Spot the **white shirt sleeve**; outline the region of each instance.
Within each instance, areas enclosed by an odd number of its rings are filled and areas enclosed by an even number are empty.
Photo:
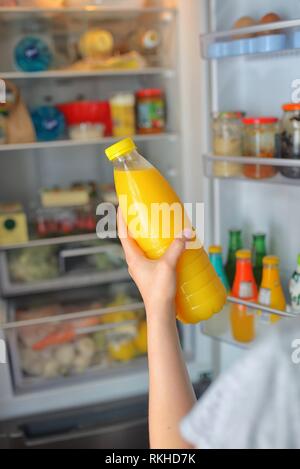
[[[220,377],[211,387],[188,416],[184,420],[181,427],[183,438],[198,449],[300,449],[300,364],[294,363],[292,359],[294,341],[300,338],[300,321],[286,320],[278,327],[274,327],[272,334],[264,341],[248,352],[244,358],[227,373]]]

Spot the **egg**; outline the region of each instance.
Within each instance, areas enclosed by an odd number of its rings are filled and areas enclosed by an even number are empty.
[[[233,28],[234,29],[239,29],[254,26],[256,25],[256,21],[251,17],[247,16],[245,16],[240,18],[234,23]],[[234,35],[233,38],[234,39],[242,39],[252,37],[255,35],[253,34],[242,34],[238,35]]]
[[[282,19],[279,15],[273,12],[269,12],[271,13],[268,13],[261,18],[259,22],[259,25],[265,25],[267,24],[281,21]],[[257,33],[257,36],[264,35],[277,34],[281,32],[281,30],[268,30],[270,31],[265,31]]]

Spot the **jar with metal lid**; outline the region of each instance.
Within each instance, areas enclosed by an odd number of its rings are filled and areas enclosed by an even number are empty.
[[[136,123],[135,120],[135,98],[133,94],[129,93],[119,93],[112,97],[110,101],[111,112],[113,124],[113,136],[118,137],[131,136],[135,134]]]
[[[212,115],[213,123],[212,129],[213,137],[213,151],[215,156],[242,156],[242,127],[243,129],[242,119],[245,114],[241,112],[217,112]],[[213,163],[213,174],[217,177],[233,177],[240,176],[242,171],[240,164],[223,161]]]
[[[155,134],[164,132],[166,123],[165,114],[165,100],[163,91],[160,89],[145,89],[137,92],[136,97],[137,102],[136,106],[137,112],[137,130],[139,134]]]
[[[276,154],[276,137],[278,130],[278,118],[274,117],[251,117],[243,119],[244,127],[243,150],[243,155],[247,157],[267,158],[275,158]],[[245,176],[252,179],[263,179],[272,177],[276,175],[277,171],[275,167],[270,165],[252,164],[245,165],[243,171]]]
[[[292,103],[283,106],[284,115],[282,121],[280,135],[278,140],[280,157],[284,159],[289,159],[300,160],[300,103],[296,104]],[[281,174],[289,178],[296,179],[300,179],[300,166],[285,166],[280,168]]]

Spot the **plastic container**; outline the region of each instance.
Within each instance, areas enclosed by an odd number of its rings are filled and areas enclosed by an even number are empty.
[[[56,140],[60,138],[64,135],[65,129],[65,121],[64,116],[56,107],[50,106],[41,106],[32,111],[31,115],[32,119],[35,129],[37,137],[39,141],[51,141]]]
[[[118,137],[123,137],[130,136],[134,135],[136,130],[135,107],[135,95],[128,93],[119,93],[113,97],[110,101],[111,110],[113,125],[113,136]]]
[[[284,159],[291,159],[300,160],[300,103],[297,104],[291,103],[283,106],[284,115],[281,124],[281,130],[278,142],[279,147],[278,150],[279,156]],[[300,179],[300,167],[280,167],[280,171],[284,177],[294,179]]]
[[[213,129],[213,151],[216,156],[242,156],[242,129],[243,131],[242,118],[244,117],[244,113],[240,112],[223,112],[221,113],[214,113],[212,117],[213,121],[212,125]],[[240,164],[232,163],[225,161],[221,161],[219,162],[214,162],[213,167],[213,174],[217,177],[235,177],[242,174],[242,169]]]
[[[191,228],[191,224],[177,195],[160,173],[137,152],[134,142],[130,139],[126,139],[106,149],[106,155],[113,164],[116,189],[125,221],[129,224],[133,236],[141,248],[149,259],[158,259],[164,254],[172,242],[175,236],[182,232],[184,228]],[[208,256],[198,241],[194,239],[191,249],[186,249],[179,262],[177,272],[178,288],[176,298],[176,307],[178,319],[185,323],[197,323],[202,320],[207,320],[216,313],[220,312],[226,301],[226,291],[209,260]],[[156,217],[145,217],[145,210],[152,210],[158,205],[163,203],[167,210],[172,208],[171,212],[163,214],[164,225],[158,222]],[[136,231],[134,228],[132,222],[138,219],[140,223]],[[171,215],[175,209],[177,203],[177,214],[170,219]]]
[[[90,204],[82,207],[56,208],[41,208],[37,210],[35,218],[36,218],[36,229],[37,235],[42,238],[71,235],[79,233],[91,233],[95,232],[96,226],[96,219],[94,207]]]
[[[40,72],[48,70],[50,68],[53,61],[53,56],[49,46],[42,38],[29,36],[20,40],[17,44],[15,50],[15,61],[18,68],[25,72]]]
[[[255,38],[249,39],[249,45],[250,53],[254,54],[257,53],[266,53],[280,51],[286,49],[287,45],[287,38],[285,34],[274,34],[270,35],[259,36]]]
[[[263,260],[263,272],[262,283],[259,291],[259,295],[258,302],[262,305],[285,312],[286,308],[286,302],[281,283],[279,269],[279,258],[276,256],[266,256]],[[275,323],[279,321],[281,317],[274,315],[266,315],[267,322]],[[261,316],[265,319],[264,315]]]
[[[82,123],[83,124],[74,125],[69,127],[69,135],[71,140],[82,140],[86,141],[96,139],[102,138],[104,135],[104,127],[102,124],[98,124]]]
[[[276,154],[276,137],[278,130],[278,119],[275,117],[250,117],[243,120],[244,125],[243,152],[244,156],[263,158],[275,158]],[[245,165],[243,171],[245,176],[252,179],[263,179],[275,176],[277,172],[276,168],[272,166],[258,165]]]
[[[140,90],[136,95],[137,123],[137,130],[139,134],[156,134],[164,132],[165,128],[165,100],[163,91],[159,89],[147,89],[143,90]]]
[[[299,49],[300,47],[300,31],[294,31],[289,38],[289,44],[291,48],[295,49]]]
[[[227,43],[226,51],[225,53],[229,56],[237,56],[250,54],[250,43],[249,39],[240,39],[232,41],[231,41]]]
[[[254,302],[257,302],[258,294],[251,263],[251,252],[248,250],[239,250],[236,255],[237,262],[236,267],[236,272],[234,284],[232,290],[232,296],[238,299]],[[239,342],[246,343],[253,341],[255,338],[255,314],[242,305],[232,304],[231,309],[231,325],[233,338]]]

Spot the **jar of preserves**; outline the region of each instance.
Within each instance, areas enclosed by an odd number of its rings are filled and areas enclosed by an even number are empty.
[[[242,120],[245,114],[241,112],[219,112],[217,113],[213,113],[212,120],[213,118],[213,126],[212,130],[213,134],[213,151],[216,156],[242,156],[242,131],[243,127]],[[213,163],[213,174],[217,177],[233,177],[240,176],[242,172],[240,164],[223,161]]]
[[[137,102],[137,130],[139,134],[155,134],[164,132],[166,123],[165,114],[165,100],[164,95],[162,90],[158,89],[145,89],[137,92],[136,98]]]
[[[284,159],[289,159],[300,160],[300,103],[296,104],[291,103],[283,106],[284,115],[282,121],[280,135],[278,140],[279,146],[279,156]],[[300,179],[300,167],[290,167],[280,167],[281,174],[289,178],[296,179]]]
[[[244,127],[243,150],[243,155],[247,157],[268,158],[275,158],[276,154],[276,137],[278,130],[278,118],[274,117],[251,117],[243,119]],[[258,165],[253,164],[249,165],[245,165],[243,171],[245,176],[252,179],[263,179],[272,177],[276,175],[277,171],[275,167],[270,165]]]
[[[135,98],[133,94],[129,93],[119,93],[110,100],[111,113],[113,125],[113,137],[120,137],[131,136],[135,134],[136,123],[135,120]]]

